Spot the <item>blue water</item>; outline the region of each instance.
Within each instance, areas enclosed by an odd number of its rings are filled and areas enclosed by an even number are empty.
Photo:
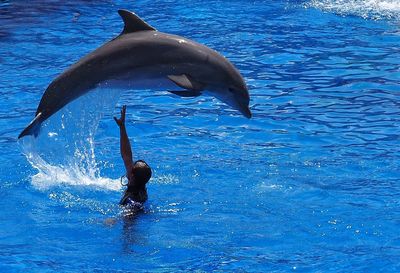
[[[120,272],[124,271],[195,272],[400,272],[400,46],[400,3],[396,1],[180,1],[48,1],[0,1],[0,197],[0,272]],[[184,36],[205,44],[227,56],[241,71],[250,89],[253,118],[249,121],[229,107],[209,97],[182,99],[164,92],[95,90],[58,113],[46,123],[38,139],[17,141],[18,134],[33,117],[42,94],[52,79],[81,57],[121,32],[122,23],[116,11],[119,7],[133,10],[159,30]],[[143,158],[152,166],[154,175],[148,187],[149,197],[145,212],[132,219],[126,219],[117,204],[122,194],[119,178],[124,170],[120,155],[118,130],[112,118],[127,103],[127,126],[136,159]]]

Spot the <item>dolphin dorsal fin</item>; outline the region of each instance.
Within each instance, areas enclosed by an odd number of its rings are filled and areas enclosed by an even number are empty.
[[[124,28],[121,34],[121,35],[138,31],[144,31],[148,30],[149,31],[155,31],[156,29],[151,26],[144,21],[140,18],[134,13],[127,10],[118,10],[118,12],[124,22]]]

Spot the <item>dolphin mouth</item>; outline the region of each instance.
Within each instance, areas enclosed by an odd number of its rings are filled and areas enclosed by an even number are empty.
[[[250,119],[252,116],[252,114],[248,106],[246,107],[242,107],[238,110],[247,118]]]

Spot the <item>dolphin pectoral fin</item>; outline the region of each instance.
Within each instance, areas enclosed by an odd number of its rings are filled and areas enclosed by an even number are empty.
[[[27,135],[34,135],[35,137],[38,135],[40,127],[40,125],[42,122],[42,114],[40,111],[36,116],[26,128],[22,131],[18,137],[18,139],[19,139]]]
[[[177,95],[181,97],[197,97],[201,95],[202,93],[200,91],[192,90],[186,90],[182,91],[167,91],[173,94]]]
[[[169,79],[177,85],[182,88],[190,90],[201,90],[204,88],[204,84],[198,82],[188,75],[184,74],[180,75],[169,75],[167,76],[168,78]]]
[[[151,26],[144,21],[140,18],[134,13],[127,10],[118,10],[118,12],[124,22],[124,28],[121,34],[122,35],[128,33],[130,33],[140,31],[156,31],[156,29]]]

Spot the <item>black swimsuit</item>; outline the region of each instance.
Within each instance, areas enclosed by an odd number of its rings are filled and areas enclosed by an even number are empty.
[[[146,188],[145,188],[138,190],[136,189],[132,189],[128,187],[123,196],[120,202],[120,205],[124,206],[126,209],[138,211],[143,209],[144,207],[144,203],[147,199],[147,192]]]

